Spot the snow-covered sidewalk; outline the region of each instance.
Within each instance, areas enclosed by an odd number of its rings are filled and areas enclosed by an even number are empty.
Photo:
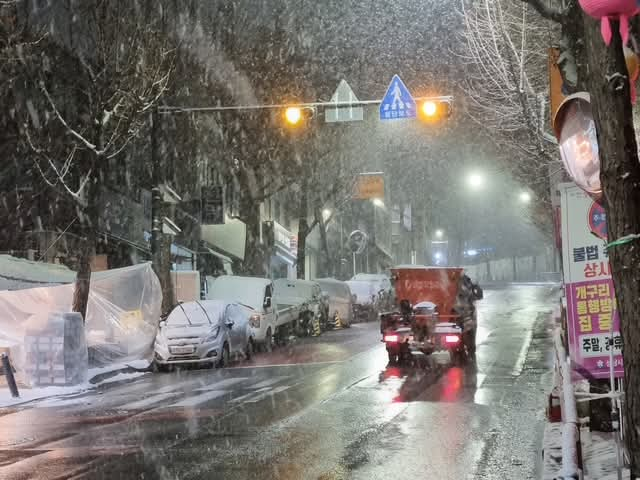
[[[120,364],[114,364],[107,367],[95,368],[89,369],[88,381],[84,383],[72,386],[55,386],[28,388],[23,387],[19,388],[20,397],[16,398],[12,397],[3,376],[0,377],[0,408],[19,405],[38,400],[47,399],[54,403],[58,399],[83,393],[111,383],[126,381],[134,379],[147,373],[146,369],[149,367],[149,362],[145,360],[141,360]],[[142,371],[131,371],[132,369]]]
[[[584,480],[617,480],[617,466],[615,440],[612,433],[596,432],[590,432],[587,427],[582,427],[580,433],[581,442]],[[555,480],[562,470],[562,423],[551,423],[547,422],[545,426],[543,445],[543,452],[544,458],[542,480]],[[628,469],[624,469],[622,477],[625,480],[630,480],[630,474]]]
[[[616,447],[613,433],[595,432],[590,432],[584,427],[581,431],[581,440],[583,456],[583,471],[585,480],[617,480],[617,474]],[[624,469],[622,478],[626,480],[630,478],[630,474],[628,469]]]

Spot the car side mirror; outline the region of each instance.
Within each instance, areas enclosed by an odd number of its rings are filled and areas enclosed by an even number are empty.
[[[272,304],[271,297],[265,297],[263,304],[263,308],[268,309],[266,308],[270,308]]]
[[[225,321],[226,326],[230,329],[234,326],[234,322],[230,320],[226,322]]]

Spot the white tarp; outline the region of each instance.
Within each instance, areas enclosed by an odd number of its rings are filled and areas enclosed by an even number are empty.
[[[150,357],[159,321],[162,295],[160,284],[149,263],[101,272],[92,275],[85,331],[90,363],[107,365],[111,363],[131,361]],[[0,347],[10,348],[15,368],[20,372],[25,370],[25,336],[48,330],[50,319],[57,314],[71,311],[74,284],[33,288],[16,291],[0,291]]]
[[[73,282],[75,278],[75,272],[62,265],[31,261],[7,255],[0,255],[0,290],[14,290],[59,284],[65,284]]]

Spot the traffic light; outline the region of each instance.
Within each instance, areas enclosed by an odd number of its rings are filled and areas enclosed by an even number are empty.
[[[429,123],[436,123],[444,120],[450,117],[452,111],[452,107],[450,101],[437,99],[433,100],[427,99],[420,104],[419,115],[422,120]]]
[[[287,124],[291,126],[295,126],[299,125],[302,121],[313,117],[315,112],[313,107],[289,106],[284,111],[284,119]]]

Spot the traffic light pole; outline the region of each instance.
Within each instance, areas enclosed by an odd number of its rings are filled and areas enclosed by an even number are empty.
[[[272,109],[280,110],[292,107],[316,109],[318,107],[330,108],[380,104],[383,99],[373,99],[371,100],[357,100],[349,102],[310,102],[283,104],[260,104],[248,105],[226,106],[198,107],[176,106],[158,106],[158,114],[190,113],[199,112],[204,113],[211,112],[234,111],[259,110]],[[442,102],[449,103],[453,102],[454,97],[450,95],[440,96],[414,97],[414,100],[422,102]]]

